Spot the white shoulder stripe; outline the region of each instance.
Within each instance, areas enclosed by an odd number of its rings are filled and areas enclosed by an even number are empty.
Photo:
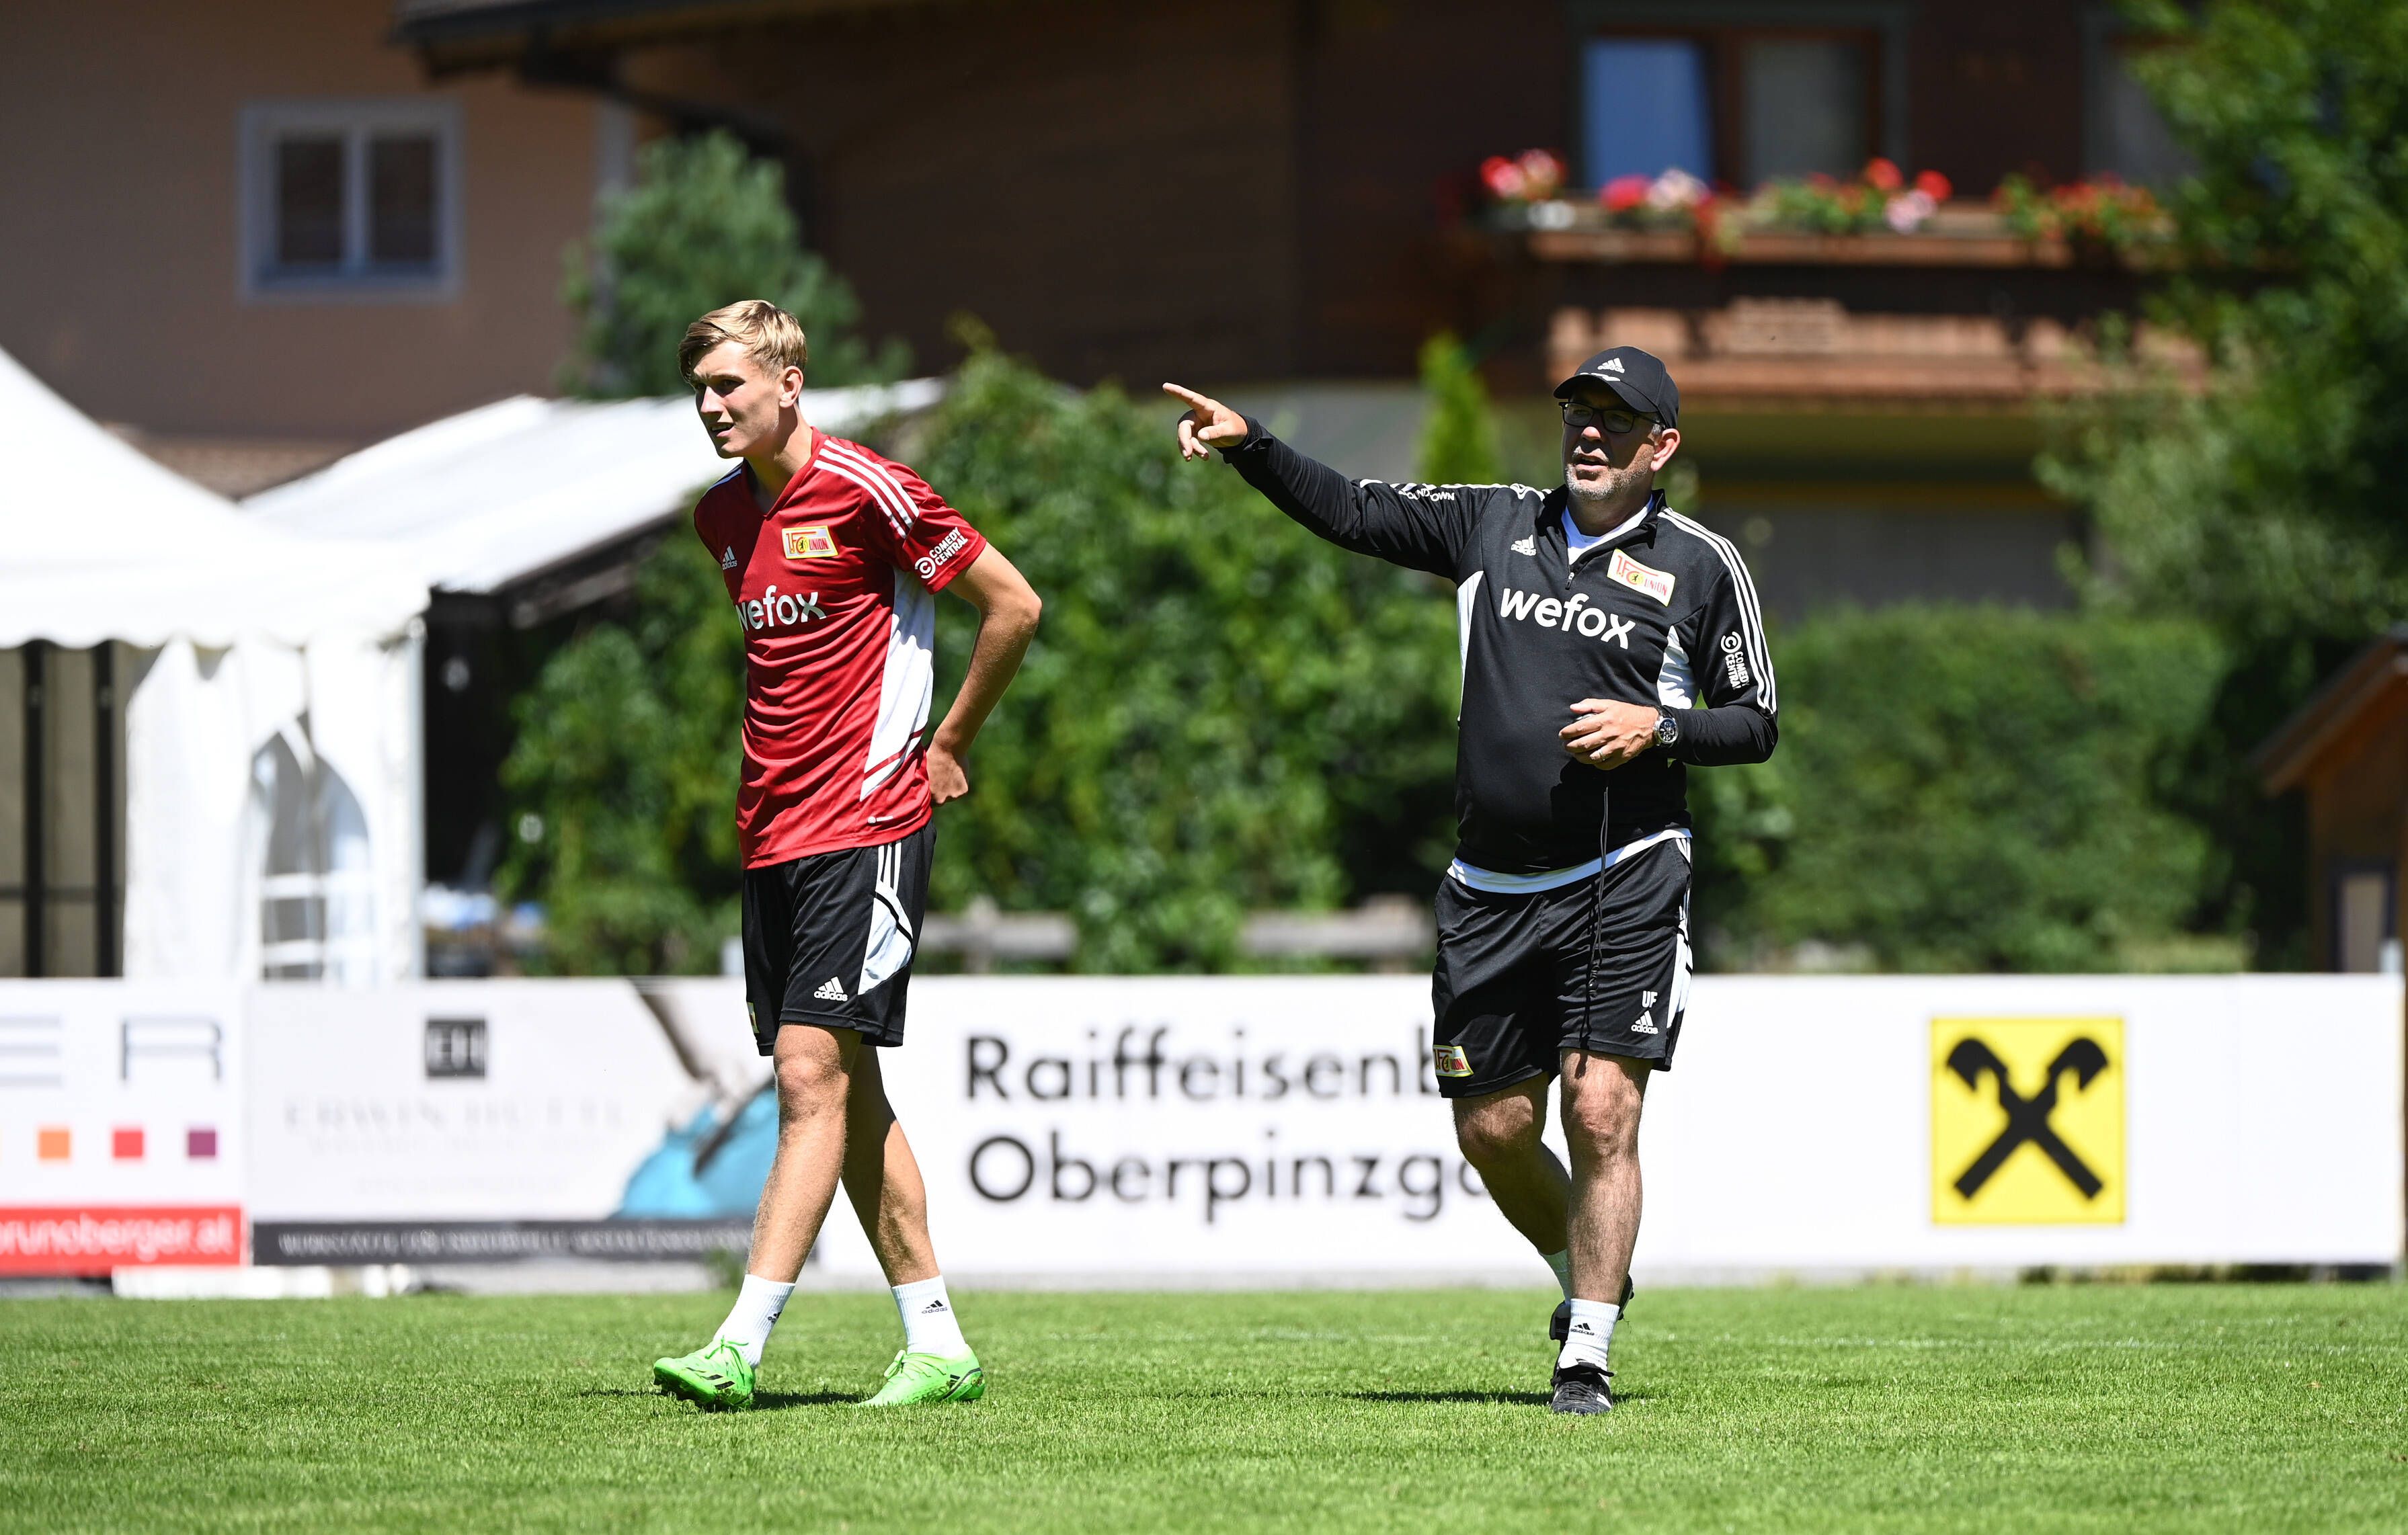
[[[886,467],[846,445],[831,440],[826,446],[827,454],[839,462],[847,462],[865,472],[882,488],[889,507],[900,519],[900,531],[907,533],[917,518],[917,507],[906,490]]]
[[[1777,713],[1777,694],[1773,670],[1762,625],[1760,607],[1749,573],[1734,545],[1717,533],[1667,506],[1662,514],[1669,521],[1700,538],[1715,550],[1731,574],[1741,613],[1742,639],[1758,679],[1759,697],[1767,714]]]
[[[848,479],[863,489],[882,512],[898,538],[907,534],[907,526],[897,516],[883,491],[865,475],[842,461],[829,457],[823,460],[831,472]]]
[[[833,462],[848,465],[875,488],[882,502],[907,527],[916,519],[916,508],[908,494],[886,468],[854,447],[836,439],[827,439],[824,446],[824,454]]]
[[[880,511],[898,537],[903,535],[904,530],[881,490],[863,475],[845,464],[830,460],[824,461],[830,473],[844,477],[863,490],[867,498]]]

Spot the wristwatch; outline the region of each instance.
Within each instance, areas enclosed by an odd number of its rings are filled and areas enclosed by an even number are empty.
[[[1655,728],[1655,742],[1659,748],[1670,749],[1678,745],[1680,737],[1680,725],[1677,718],[1671,713],[1659,707],[1657,723]]]

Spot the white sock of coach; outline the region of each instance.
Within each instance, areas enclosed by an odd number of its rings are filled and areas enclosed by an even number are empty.
[[[906,1352],[932,1354],[945,1358],[958,1358],[969,1350],[959,1326],[957,1315],[951,1304],[942,1275],[890,1288],[905,1330]]]
[[[758,1367],[768,1337],[796,1285],[771,1281],[747,1272],[735,1305],[711,1342],[732,1343],[749,1364]]]
[[[1557,1280],[1564,1299],[1570,1300],[1572,1284],[1570,1257],[1568,1249],[1560,1252],[1542,1255],[1543,1259]]]
[[[1621,1313],[1618,1305],[1572,1298],[1569,1334],[1560,1350],[1557,1363],[1559,1367],[1580,1364],[1590,1364],[1601,1370],[1607,1368],[1612,1334]]]

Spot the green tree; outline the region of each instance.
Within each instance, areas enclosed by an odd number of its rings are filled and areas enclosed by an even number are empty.
[[[915,467],[1021,566],[1048,606],[1027,664],[970,757],[973,795],[941,812],[935,894],[947,906],[984,892],[1005,907],[1070,910],[1081,926],[1080,968],[1105,971],[1224,968],[1235,962],[1239,919],[1251,907],[1325,906],[1382,889],[1429,889],[1451,847],[1452,718],[1457,695],[1453,605],[1440,582],[1342,552],[1296,526],[1220,464],[1181,465],[1163,419],[1109,388],[1076,393],[984,348],[966,364],[912,456]],[[952,602],[940,605],[940,700],[959,678],[975,615]]]
[[[2199,172],[2169,194],[2183,263],[2154,313],[2203,346],[2213,365],[2204,392],[2187,391],[2126,355],[2113,396],[2059,412],[2042,479],[2089,511],[2108,559],[2084,573],[2086,597],[2100,608],[2203,618],[2224,637],[2227,669],[2173,802],[2217,833],[2218,873],[2200,919],[2226,930],[2256,930],[2263,963],[2302,959],[2304,842],[2298,814],[2267,808],[2245,764],[2248,752],[2348,652],[2408,611],[2408,528],[2396,490],[2408,475],[2408,10],[2390,0],[2218,0],[2199,11],[2155,0],[2130,7],[2134,21],[2168,39],[2136,65]]]
[[[1417,475],[1423,482],[1432,484],[1494,484],[1503,480],[1498,436],[1487,391],[1466,348],[1452,334],[1440,333],[1426,341],[1419,355],[1421,387],[1429,405],[1420,439]]]
[[[723,131],[703,137],[657,139],[641,149],[637,184],[605,201],[591,245],[579,241],[566,251],[563,298],[579,320],[578,340],[564,380],[579,393],[606,398],[672,394],[686,387],[676,367],[676,349],[686,326],[698,315],[742,298],[765,298],[797,316],[810,340],[809,380],[816,388],[899,378],[909,366],[908,350],[894,338],[873,350],[853,332],[861,311],[853,289],[821,257],[801,248],[796,221],[784,198],[782,171],[775,163],[750,158],[741,144]]]

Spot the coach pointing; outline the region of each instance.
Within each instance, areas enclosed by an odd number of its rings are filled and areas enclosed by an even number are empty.
[[[1515,485],[1431,486],[1346,480],[1216,401],[1173,384],[1164,387],[1191,406],[1177,427],[1184,458],[1212,449],[1291,519],[1343,547],[1444,576],[1456,587],[1463,671],[1456,780],[1458,846],[1437,896],[1434,1052],[1441,1094],[1453,1101],[1458,1143],[1508,1218],[1554,1268],[1567,1299],[1555,1316],[1554,1410],[1585,1414],[1611,1409],[1609,1356],[1642,1205],[1637,1132],[1650,1075],[1671,1066],[1690,982],[1688,766],[1763,761],[1775,746],[1775,685],[1753,585],[1734,547],[1668,505],[1653,483],[1680,448],[1678,389],[1657,358],[1627,346],[1598,353],[1561,384],[1563,484],[1548,491]],[[1549,1080],[1560,1077],[1570,1173],[1541,1142]]]

